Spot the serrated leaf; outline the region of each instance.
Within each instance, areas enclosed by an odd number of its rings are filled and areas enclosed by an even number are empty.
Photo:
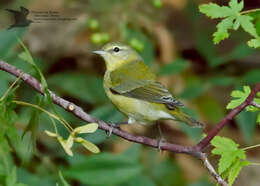
[[[238,19],[237,18],[234,22],[233,27],[234,30],[236,30],[240,27],[240,23]]]
[[[251,90],[249,86],[243,86],[244,93],[245,92],[248,96],[250,94]]]
[[[237,0],[231,0],[230,2],[229,0],[229,4],[230,8],[235,12],[233,13],[238,13],[239,12],[243,9],[244,5],[244,2],[242,1],[241,0],[239,4]]]
[[[248,44],[249,47],[256,48],[260,47],[260,38],[256,38],[258,39],[253,39],[249,40],[247,44]]]
[[[232,90],[231,96],[235,98],[240,98],[244,96],[244,93],[243,92],[238,90],[234,90],[233,92]]]
[[[244,30],[244,31],[249,33],[251,35],[256,38],[258,38],[257,32],[255,27],[253,23],[252,22],[253,18],[251,16],[245,15],[241,15],[237,17],[237,21],[239,22],[241,26]]]
[[[232,100],[231,103],[230,101],[226,107],[226,109],[231,109],[235,108],[245,101],[245,99],[239,98],[241,99]]]
[[[217,136],[215,136],[211,142],[211,143],[214,147],[219,148],[225,150],[231,151],[232,150],[237,150],[237,149],[239,145],[237,144],[232,140],[228,138]]]
[[[233,91],[232,90],[231,96],[235,98],[237,98],[232,100],[231,100],[226,107],[228,109],[232,109],[238,106],[244,102],[249,95],[251,91],[250,87],[248,86],[244,86],[243,89],[244,91],[237,90]]]
[[[239,174],[242,168],[242,167],[250,165],[250,162],[248,161],[236,161],[234,165],[232,167],[229,172],[228,181],[229,185],[232,185]]]
[[[208,4],[204,4],[199,6],[199,10],[200,12],[205,14],[206,15],[211,18],[222,18],[227,17],[233,14],[232,10],[228,7],[226,6],[220,6],[214,3],[210,3]]]
[[[217,25],[217,30],[214,34],[213,32],[213,38],[214,36],[213,40],[215,44],[216,44],[225,39],[229,37],[228,29],[231,29],[233,25],[233,23],[234,17],[232,16],[233,17],[229,17],[224,19],[219,23]]]
[[[218,170],[219,174],[221,174],[227,170],[233,163],[238,158],[232,154],[235,152],[225,152],[227,153],[223,153],[222,152],[221,157],[218,164]]]
[[[244,161],[246,158],[245,150],[241,149],[238,148],[239,145],[235,143],[235,142],[228,138],[217,136],[215,136],[211,142],[211,144],[215,147],[212,151],[212,154],[216,154],[221,156],[219,162],[218,167],[218,171],[224,179],[228,176],[229,186],[230,184],[231,186],[235,179],[238,175],[242,167],[247,165],[250,163],[246,161]]]
[[[246,107],[246,111],[255,112],[259,111],[259,108],[255,106],[250,105]],[[254,98],[254,100],[253,100],[256,104],[260,105],[260,99],[258,98]]]

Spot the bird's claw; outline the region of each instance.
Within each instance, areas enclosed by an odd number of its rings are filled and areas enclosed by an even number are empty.
[[[158,140],[158,144],[157,148],[160,153],[162,151],[161,147],[163,142],[165,142],[165,139],[161,138]]]
[[[111,135],[113,131],[113,129],[117,127],[116,124],[112,123],[110,123],[109,126],[109,130],[107,132],[107,137],[108,139]]]

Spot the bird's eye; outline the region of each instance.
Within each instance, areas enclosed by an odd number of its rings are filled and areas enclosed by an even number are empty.
[[[112,50],[115,52],[119,52],[120,49],[117,47],[116,47]]]

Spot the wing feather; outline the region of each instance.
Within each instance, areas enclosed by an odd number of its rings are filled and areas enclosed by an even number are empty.
[[[160,83],[155,81],[155,76],[143,62],[136,61],[126,65],[110,73],[110,77],[112,84],[110,90],[114,93],[150,102],[159,103],[165,104],[169,109],[173,109],[178,106],[184,106],[181,102],[175,99],[169,91]]]

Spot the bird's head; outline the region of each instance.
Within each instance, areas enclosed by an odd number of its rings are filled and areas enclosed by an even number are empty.
[[[132,61],[141,60],[142,60],[138,53],[137,52],[129,46],[121,43],[109,43],[104,46],[103,46],[101,50],[94,51],[95,54],[101,55],[104,59],[108,70],[113,70],[123,65]]]

